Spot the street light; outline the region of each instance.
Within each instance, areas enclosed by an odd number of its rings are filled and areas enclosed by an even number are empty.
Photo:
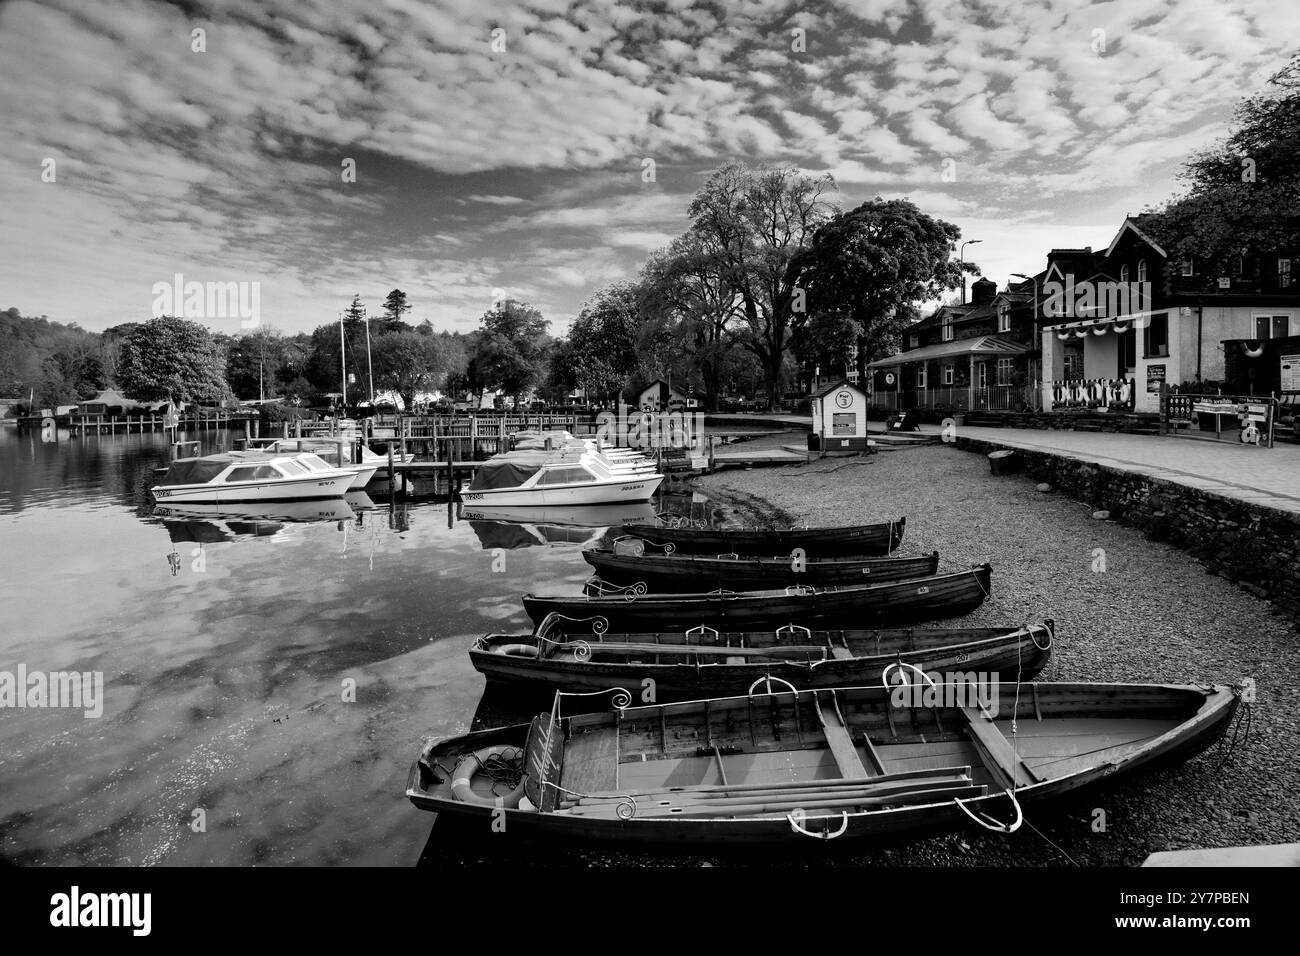
[[[965,285],[964,262],[964,247],[968,244],[978,244],[983,240],[967,240],[962,242],[959,248],[959,270],[961,274],[961,304],[965,305]]]

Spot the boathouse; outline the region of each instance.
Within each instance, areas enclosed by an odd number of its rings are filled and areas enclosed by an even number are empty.
[[[687,405],[686,395],[674,388],[666,381],[662,379],[656,379],[646,386],[639,394],[637,400],[637,406],[641,411],[648,412],[681,411],[685,409]]]
[[[825,387],[811,396],[812,428],[809,438],[809,449],[827,454],[844,453],[859,453],[868,450],[867,416],[868,394],[845,378]]]
[[[100,416],[109,417],[122,416],[136,411],[143,408],[142,404],[128,398],[112,388],[106,388],[92,398],[79,402],[77,408],[77,414],[84,416]]]

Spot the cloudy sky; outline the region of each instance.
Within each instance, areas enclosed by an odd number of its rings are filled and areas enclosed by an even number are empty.
[[[876,195],[905,196],[983,242],[966,251],[1000,285],[1011,272],[1037,272],[1049,247],[1107,244],[1124,215],[1170,195],[1181,158],[1225,133],[1233,105],[1285,62],[1300,36],[1300,4],[1290,0],[1124,0],[1117,2],[990,0],[728,0],[529,0],[508,4],[479,0],[181,0],[19,0],[0,7],[0,304],[95,329],[148,317],[159,281],[259,282],[262,322],[292,333],[330,320],[358,292],[372,309],[396,286],[439,328],[472,329],[498,292],[533,302],[562,331],[586,297],[604,284],[634,274],[645,255],[685,229],[688,200],[713,168],[724,162],[787,163],[835,176],[844,209]],[[235,332],[239,320],[215,318],[210,327]],[[343,181],[346,160],[355,162],[356,182]]]

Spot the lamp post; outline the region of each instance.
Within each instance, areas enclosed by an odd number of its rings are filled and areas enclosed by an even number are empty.
[[[968,244],[978,244],[983,240],[967,240],[962,242],[959,248],[959,269],[961,276],[961,304],[965,305],[965,285],[964,262],[964,247]]]

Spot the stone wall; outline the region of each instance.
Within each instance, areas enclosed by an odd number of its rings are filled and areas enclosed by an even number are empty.
[[[1226,578],[1256,596],[1270,601],[1278,612],[1300,626],[1300,515],[1236,500],[1152,477],[1039,451],[1014,449],[1023,463],[1025,473],[1036,482],[1051,483],[1053,489],[1110,514],[1110,518],[1141,530],[1147,537],[1177,546],[1199,560],[1210,572]],[[959,437],[954,442],[959,449],[984,454],[1006,447],[993,442]]]

